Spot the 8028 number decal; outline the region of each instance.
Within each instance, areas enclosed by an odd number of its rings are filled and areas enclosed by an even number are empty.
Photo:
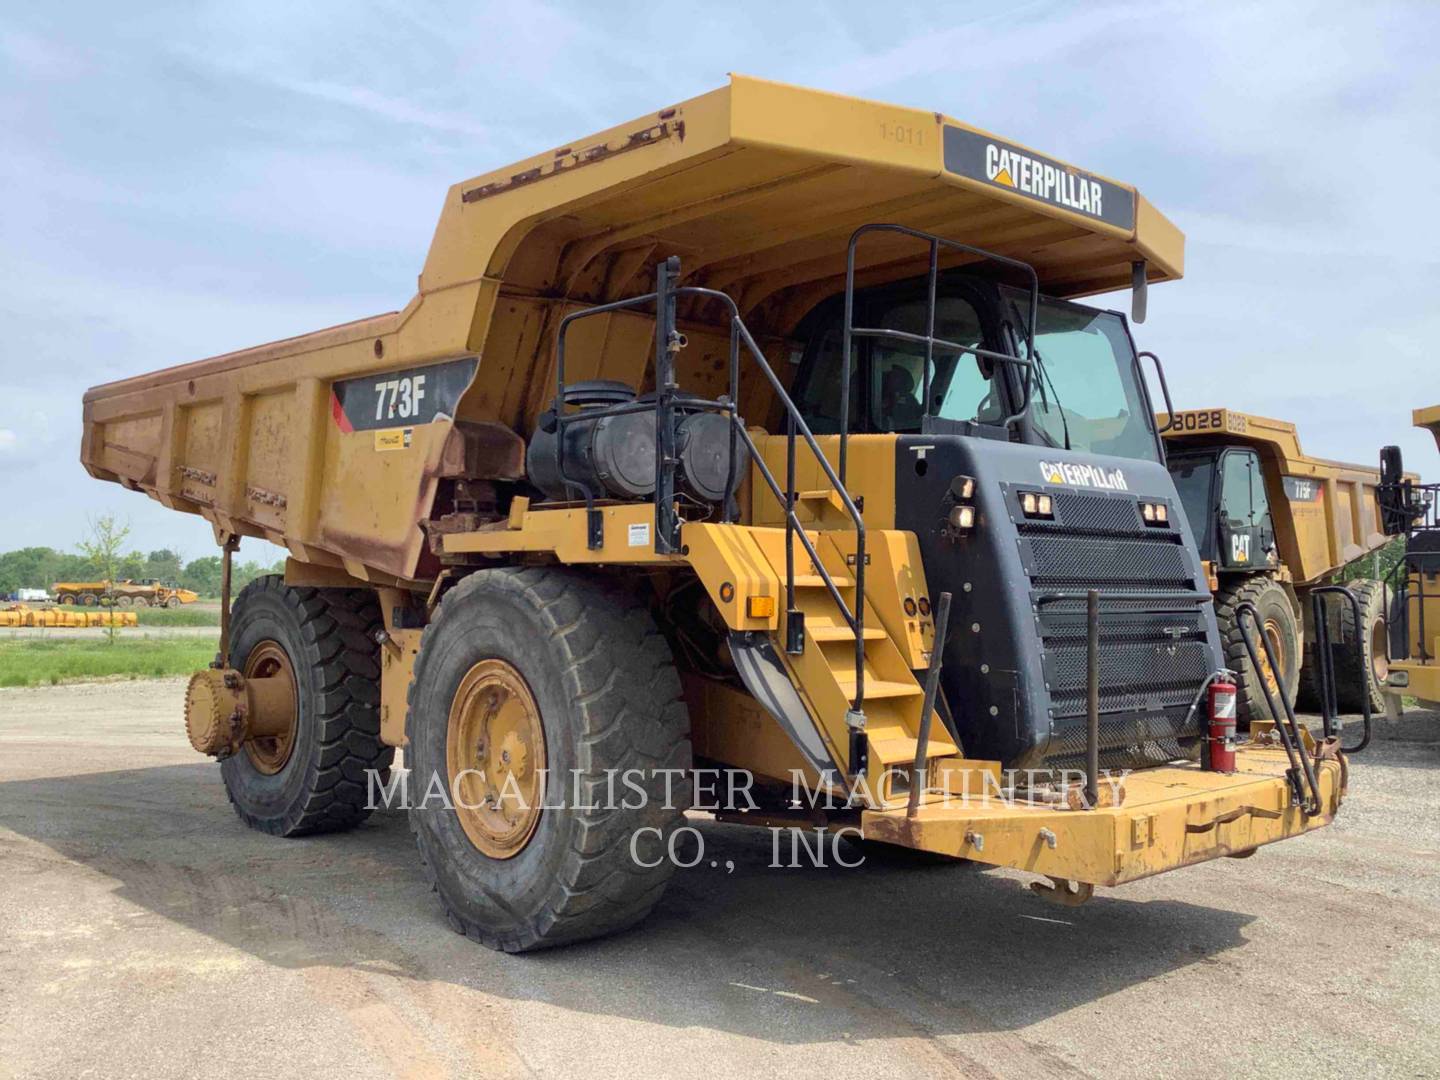
[[[1174,429],[1189,432],[1220,431],[1226,429],[1226,411],[1221,408],[1211,410],[1199,410],[1176,413],[1174,420]],[[1244,431],[1243,424],[1233,429],[1239,431]]]

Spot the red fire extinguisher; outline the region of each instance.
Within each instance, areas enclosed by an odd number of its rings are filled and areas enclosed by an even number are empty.
[[[1233,683],[1221,679],[1210,684],[1208,691],[1209,707],[1209,728],[1206,743],[1205,766],[1208,770],[1226,773],[1236,772],[1235,753],[1237,692]]]

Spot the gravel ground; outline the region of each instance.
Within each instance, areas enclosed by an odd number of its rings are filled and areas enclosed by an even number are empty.
[[[1074,910],[1048,906],[1024,892],[1020,875],[971,868],[770,870],[767,834],[703,823],[707,862],[678,876],[655,915],[637,932],[528,958],[495,955],[451,933],[420,875],[403,814],[385,811],[351,834],[285,842],[244,830],[228,807],[217,768],[190,752],[181,728],[182,680],[0,690],[0,1076],[209,1077],[651,1076],[840,1075],[1016,1077],[1435,1076],[1440,1065],[1440,715],[1416,714],[1381,728],[1378,743],[1354,763],[1351,794],[1335,826],[1240,861],[1222,860],[1125,886]]]

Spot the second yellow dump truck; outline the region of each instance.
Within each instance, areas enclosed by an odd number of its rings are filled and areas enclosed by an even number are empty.
[[[1298,836],[1334,819],[1346,776],[1341,750],[1283,721],[1236,749],[1233,704],[1200,555],[1184,527],[1127,320],[1073,298],[1179,278],[1184,238],[1136,189],[940,115],[738,77],[720,89],[451,187],[414,297],[404,310],[94,388],[85,395],[82,458],[90,472],[210,521],[227,560],[242,537],[263,537],[290,550],[285,573],[246,586],[222,625],[222,665],[191,679],[185,721],[193,745],[217,758],[234,809],[252,827],[284,837],[351,826],[396,788],[394,748],[405,747],[408,810],[424,869],[456,931],[512,952],[589,938],[642,920],[672,875],[689,805],[734,821],[845,833],[876,854],[899,847],[1030,871],[1049,897],[1077,903],[1094,890]]]
[[[1214,580],[1217,619],[1227,660],[1239,679],[1241,718],[1271,719],[1259,680],[1291,699],[1315,697],[1314,624],[1308,598],[1313,587],[1333,581],[1337,572],[1387,543],[1376,493],[1381,477],[1377,468],[1337,462],[1304,454],[1293,423],[1222,408],[1184,410],[1161,418],[1170,469],[1202,558]],[[1359,713],[1366,695],[1373,710],[1382,708],[1387,675],[1387,594],[1384,584],[1374,577],[1348,581],[1362,611],[1359,626],[1347,602],[1327,605],[1339,708]],[[1272,671],[1262,655],[1258,669],[1246,655],[1237,614],[1241,602],[1257,607],[1279,671]]]

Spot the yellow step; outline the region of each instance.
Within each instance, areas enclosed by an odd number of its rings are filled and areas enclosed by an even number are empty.
[[[854,633],[847,624],[831,625],[813,625],[807,622],[807,630],[816,642],[847,641],[853,641],[855,637]],[[879,640],[887,636],[883,628],[868,626],[864,628],[863,635],[866,640]]]
[[[865,699],[891,698],[923,695],[923,691],[919,685],[912,683],[885,681],[867,677],[865,681]],[[855,692],[855,678],[848,676],[839,676],[836,682],[846,697],[853,699]]]

